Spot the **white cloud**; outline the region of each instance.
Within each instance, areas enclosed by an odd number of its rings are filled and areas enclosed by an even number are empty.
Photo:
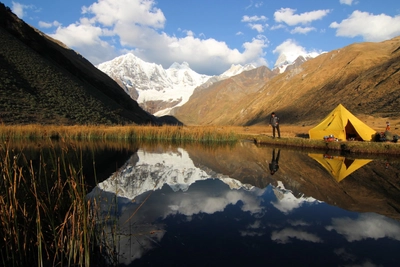
[[[250,5],[245,7],[246,10],[254,6],[256,8],[261,8],[259,7],[263,6],[263,2],[262,1],[258,2],[257,1],[254,5],[253,2],[254,1],[249,1],[251,2]]]
[[[264,28],[269,26],[267,24],[265,25],[258,23],[252,23],[255,22],[265,21],[268,19],[264,16],[250,16],[252,17],[247,16],[243,16],[241,22],[247,22],[247,24],[251,29],[255,30],[259,33],[260,33],[264,32]]]
[[[167,68],[174,62],[188,62],[196,72],[204,74],[221,74],[233,64],[243,64],[252,63],[258,65],[266,65],[264,49],[268,45],[268,41],[265,37],[259,36],[242,45],[243,51],[229,47],[225,42],[210,38],[206,39],[203,35],[199,35],[189,30],[185,31],[186,37],[171,36],[162,31],[166,20],[161,10],[155,7],[155,1],[123,0],[119,1],[103,0],[82,8],[82,17],[78,22],[64,27],[59,25],[55,33],[49,35],[63,42],[70,47],[78,51],[94,64],[98,64],[112,59],[124,51],[131,51],[143,60],[160,64]],[[243,18],[249,21],[262,21],[267,19],[263,16],[255,17]],[[256,30],[261,33],[261,27],[256,26]],[[115,43],[107,43],[111,38]]]
[[[313,234],[308,233],[304,231],[301,231],[290,228],[286,228],[280,231],[273,231],[271,235],[271,240],[272,240],[278,243],[284,244],[289,243],[291,238],[294,238],[299,240],[311,242],[316,243],[322,243],[322,240],[317,236]]]
[[[256,9],[257,8],[261,8],[259,7],[263,6],[263,2],[259,2],[255,4]]]
[[[186,36],[194,36],[196,35],[192,32],[194,31],[188,30],[187,30],[182,31],[188,35]]]
[[[250,17],[246,15],[242,18],[241,22],[254,22],[261,21],[265,21],[268,19],[264,16],[252,16]]]
[[[26,14],[25,10],[28,9],[34,9],[34,6],[32,5],[26,5],[16,2],[12,2],[12,6],[11,9],[13,13],[17,15],[21,20]]]
[[[275,30],[283,28],[285,28],[287,27],[283,24],[277,24],[275,25],[270,28],[271,30]]]
[[[59,26],[54,34],[50,35],[53,37],[65,42],[67,45],[79,47],[83,45],[97,45],[102,42],[100,36],[104,35],[103,29],[99,27],[94,26],[90,24],[85,24],[82,23],[78,24],[71,24],[66,27]]]
[[[330,27],[336,29],[336,36],[351,37],[361,36],[365,41],[381,41],[385,40],[390,39],[400,34],[400,16],[392,17],[384,14],[376,15],[371,14],[367,12],[363,12],[356,10],[351,14],[349,18],[345,19],[339,23],[337,22],[330,23]]]
[[[315,20],[320,20],[330,12],[330,10],[319,10],[297,14],[293,14],[297,11],[295,9],[287,8],[281,8],[281,9],[277,11],[274,13],[274,17],[276,22],[280,23],[282,22],[287,24],[288,25],[293,26],[299,24],[306,24],[310,23]]]
[[[261,24],[254,24],[250,23],[249,26],[250,28],[255,30],[259,33],[263,32],[264,30],[264,26]]]
[[[78,50],[80,54],[84,55],[88,60],[95,64],[106,61],[104,59],[110,59],[114,58],[118,55],[116,51],[114,46],[101,38],[112,35],[107,29],[103,29],[92,25],[87,23],[82,19],[80,23],[72,24],[66,27],[59,26],[54,34],[49,34],[50,36],[63,42],[68,46]]]
[[[120,24],[135,24],[148,27],[157,28],[163,28],[166,19],[161,10],[155,7],[155,2],[151,0],[145,1],[120,0],[116,2],[112,0],[103,0],[94,3],[88,7],[82,7],[82,14],[94,15],[93,20],[105,26],[111,27]]]
[[[311,31],[315,31],[317,30],[313,27],[295,27],[294,29],[290,31],[290,33],[295,34],[297,33],[302,34],[306,34]]]
[[[400,240],[400,224],[397,222],[380,215],[374,214],[361,214],[358,219],[344,218],[336,218],[332,219],[332,225],[325,228],[328,230],[334,230],[345,237],[349,242],[357,241],[369,238],[375,239],[384,238],[391,238],[396,240]]]
[[[263,48],[267,46],[267,40],[261,37],[254,38],[251,42],[247,42],[242,45],[244,50],[242,53],[235,49],[230,49],[225,42],[221,42],[211,38],[207,39],[201,39],[191,36],[187,36],[183,38],[172,37],[165,34],[160,35],[149,32],[144,39],[139,40],[137,39],[131,41],[137,40],[143,43],[136,43],[137,46],[143,48],[135,51],[135,55],[148,62],[159,62],[168,68],[173,61],[180,62],[187,61],[193,69],[199,73],[206,74],[208,72],[221,74],[233,64],[237,64],[249,62],[259,65],[267,65],[263,57],[264,55]]]
[[[310,55],[314,57],[321,53],[321,51],[316,51],[314,50],[308,51],[303,47],[297,44],[294,40],[290,39],[288,39],[276,47],[273,51],[274,54],[283,55],[281,54],[285,55],[287,60],[290,61],[294,61],[298,56],[303,55],[301,56]]]
[[[57,22],[59,21],[54,21],[50,23],[42,21],[39,21],[38,23],[39,27],[44,28],[58,27],[61,26],[61,23]]]
[[[340,0],[340,4],[351,5],[353,4],[351,3],[355,0]]]

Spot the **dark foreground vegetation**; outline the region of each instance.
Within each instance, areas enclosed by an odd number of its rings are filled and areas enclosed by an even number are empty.
[[[28,160],[25,153],[30,152],[10,148],[8,142],[3,142],[0,146],[0,237],[2,241],[0,248],[1,266],[90,266],[91,256],[101,249],[99,235],[95,233],[94,220],[96,216],[96,203],[90,203],[86,198],[87,192],[85,178],[82,168],[82,151],[78,149],[72,150],[66,146],[49,149],[41,149],[38,155]]]

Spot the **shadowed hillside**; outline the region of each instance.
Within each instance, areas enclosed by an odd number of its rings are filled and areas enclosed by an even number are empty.
[[[138,124],[153,123],[156,119],[144,111],[114,81],[81,56],[61,43],[47,36],[19,19],[6,7],[0,2],[0,123],[13,124],[38,123],[45,124],[117,124],[134,123]]]
[[[356,115],[369,115],[374,117],[394,119],[398,120],[400,116],[400,55],[400,36],[391,40],[379,43],[359,43],[326,53],[308,61],[299,66],[266,81],[264,85],[257,90],[251,84],[239,83],[239,80],[246,81],[247,77],[242,74],[213,85],[207,89],[206,95],[200,94],[194,94],[188,102],[175,112],[175,116],[183,123],[201,125],[209,124],[224,125],[243,125],[266,124],[270,113],[274,111],[278,113],[283,123],[312,125],[323,118],[340,103]]]

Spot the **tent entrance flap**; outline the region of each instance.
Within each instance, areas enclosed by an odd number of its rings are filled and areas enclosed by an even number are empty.
[[[348,119],[346,126],[345,125],[346,140],[354,140],[361,141],[363,140],[356,130],[352,123]]]

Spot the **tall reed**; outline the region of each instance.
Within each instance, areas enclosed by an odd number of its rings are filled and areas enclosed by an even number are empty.
[[[0,238],[5,241],[0,245],[1,263],[5,266],[26,266],[30,265],[45,266],[89,266],[91,251],[96,248],[89,246],[97,241],[94,235],[94,219],[96,215],[92,205],[86,197],[87,193],[83,170],[82,155],[81,151],[65,147],[60,150],[40,150],[39,155],[35,158],[28,160],[22,150],[12,150],[6,142],[0,145]]]

